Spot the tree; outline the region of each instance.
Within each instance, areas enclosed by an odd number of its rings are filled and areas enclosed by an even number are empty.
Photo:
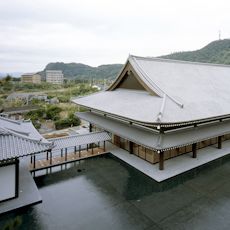
[[[75,116],[75,114],[74,113],[70,113],[68,117],[68,118],[63,119],[56,121],[55,122],[55,126],[57,130],[70,127],[75,126],[81,125],[80,124],[81,122],[79,118]]]
[[[7,76],[5,78],[5,82],[9,82],[13,79],[12,78],[8,73]]]
[[[60,119],[60,115],[59,114],[62,110],[61,108],[55,105],[50,105],[48,106],[47,107],[46,114],[46,118],[49,119],[56,121],[56,120]]]

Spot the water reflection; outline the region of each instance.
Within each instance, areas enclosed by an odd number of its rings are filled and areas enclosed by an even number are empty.
[[[163,224],[162,220],[169,216],[171,217],[178,210],[185,209],[192,203],[201,202],[205,198],[204,204],[207,211],[213,204],[206,201],[209,196],[211,191],[215,189],[216,195],[220,185],[224,185],[226,190],[224,194],[228,194],[230,186],[227,175],[230,171],[229,165],[218,167],[226,161],[220,160],[206,166],[201,169],[194,170],[182,175],[162,183],[158,183],[126,164],[110,155],[98,157],[76,163],[72,163],[65,166],[53,168],[51,173],[45,170],[39,173],[35,179],[37,185],[43,199],[43,203],[32,207],[28,208],[0,217],[0,229],[40,230],[63,229],[69,230],[84,229],[145,229],[155,226],[153,229],[157,229],[156,225]],[[217,206],[216,211],[221,212],[221,206]],[[222,195],[219,195],[218,200],[223,200]],[[171,220],[172,227],[174,222]]]

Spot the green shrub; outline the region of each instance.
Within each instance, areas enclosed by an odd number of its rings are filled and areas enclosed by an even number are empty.
[[[48,107],[47,105],[46,114],[46,119],[50,119],[56,121],[59,119],[60,119],[60,115],[59,114],[62,110],[61,108],[56,105],[49,105]]]
[[[81,124],[79,123],[81,123],[79,118],[74,115],[72,112],[68,117],[68,118],[63,119],[55,121],[55,126],[57,130],[67,128],[73,126],[77,126]]]

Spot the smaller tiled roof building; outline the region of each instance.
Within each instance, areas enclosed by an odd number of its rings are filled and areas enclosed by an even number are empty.
[[[53,148],[53,144],[42,137],[34,127],[30,121],[17,121],[6,118],[0,116],[0,182],[1,186],[0,191],[0,202],[17,197],[18,195],[19,162],[19,158],[25,156],[42,152],[47,151]]]

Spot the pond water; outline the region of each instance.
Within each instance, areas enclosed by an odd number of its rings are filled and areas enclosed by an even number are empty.
[[[102,230],[106,229],[113,230],[130,229],[135,230],[141,229],[145,230],[162,229],[222,229],[230,229],[230,162],[218,167],[205,170],[194,177],[190,177],[168,181],[162,184],[158,184],[133,168],[108,155],[108,156],[99,157],[63,166],[62,170],[58,166],[50,174],[37,176],[35,180],[43,200],[43,203],[0,217],[0,229],[47,230],[63,229],[68,230]]]

